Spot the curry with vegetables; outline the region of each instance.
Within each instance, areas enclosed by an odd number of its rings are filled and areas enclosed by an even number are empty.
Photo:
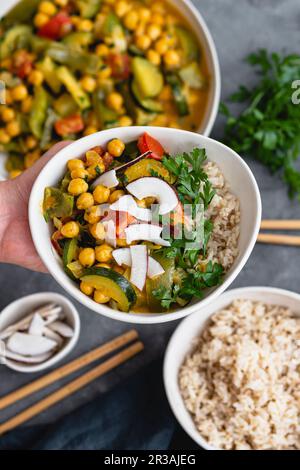
[[[179,12],[165,2],[142,0],[23,0],[2,19],[0,34],[0,78],[6,85],[6,104],[0,107],[0,146],[10,155],[6,166],[12,178],[30,166],[56,141],[88,135],[102,129],[121,126],[140,125],[151,125],[182,128],[192,130],[199,128],[205,113],[208,98],[209,80],[205,57],[191,29]]]
[[[213,221],[205,215],[208,207],[216,194],[203,167],[206,157],[205,149],[196,148],[191,152],[171,157],[157,140],[145,132],[135,141],[126,144],[117,137],[109,141],[106,149],[98,146],[87,151],[83,158],[74,158],[68,161],[66,173],[58,186],[45,188],[43,207],[45,221],[53,223],[52,245],[62,261],[65,272],[78,286],[82,292],[97,302],[125,312],[161,312],[185,306],[195,297],[202,298],[206,289],[218,285],[222,280],[223,266],[208,256],[207,247],[213,228]],[[201,221],[194,215],[200,205],[203,209]]]

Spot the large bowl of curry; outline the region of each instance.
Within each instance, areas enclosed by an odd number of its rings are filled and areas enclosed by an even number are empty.
[[[1,20],[0,41],[0,78],[2,86],[1,99],[6,102],[0,106],[0,161],[0,177],[15,177],[28,168],[50,147],[59,140],[77,138],[110,128],[130,125],[172,127],[195,131],[208,136],[217,115],[220,93],[220,77],[218,59],[214,43],[202,16],[189,0],[169,0],[164,2],[145,0],[23,0],[18,2],[11,0],[0,11],[5,13]]]

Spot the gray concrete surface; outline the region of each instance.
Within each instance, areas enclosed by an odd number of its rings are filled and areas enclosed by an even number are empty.
[[[256,79],[247,66],[242,61],[247,53],[261,47],[265,47],[271,50],[294,52],[299,50],[300,0],[198,0],[194,2],[205,18],[215,40],[220,59],[222,76],[222,95],[223,99],[236,89],[239,84],[250,84]],[[168,339],[176,326],[175,322],[169,324],[137,327],[145,344],[145,352],[130,362],[84,389],[33,420],[33,423],[51,422],[118,383],[122,384],[122,379],[135,371],[153,359],[163,354]],[[233,286],[266,285],[290,289],[300,293],[299,278],[299,248],[278,247],[257,245],[254,250],[247,264]],[[62,292],[62,290],[50,276],[33,273],[17,267],[1,265],[0,270],[0,310],[13,300],[27,294],[42,291],[53,291]],[[271,177],[266,169],[250,160],[249,163],[257,179],[261,191],[263,203],[263,216],[267,218],[300,218],[300,204],[296,201],[292,202],[288,199],[285,188],[279,178]],[[107,319],[89,311],[81,305],[77,304],[82,319],[82,333],[76,349],[68,360],[81,354],[86,351],[128,329],[130,325]],[[37,375],[22,375],[0,366],[0,396],[37,377]],[[1,421],[32,402],[44,394],[39,394],[21,405],[17,405],[7,412],[1,412]],[[222,137],[223,121],[219,118],[211,135],[217,139]]]

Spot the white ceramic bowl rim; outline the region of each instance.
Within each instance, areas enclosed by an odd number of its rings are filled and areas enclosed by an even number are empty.
[[[177,362],[173,364],[174,356],[174,351],[178,350],[178,345],[180,345],[187,331],[191,331],[188,324],[193,323],[198,314],[199,320],[199,327],[193,326],[193,334],[188,336],[196,338],[200,333],[211,316],[222,307],[214,306],[217,302],[225,306],[229,304],[235,299],[241,298],[262,301],[262,297],[269,294],[271,298],[278,297],[278,305],[285,305],[284,299],[288,299],[292,302],[299,304],[299,317],[300,315],[300,294],[287,290],[273,287],[253,286],[250,287],[243,287],[229,290],[218,297],[215,302],[211,302],[208,308],[209,313],[205,320],[201,320],[201,312],[196,312],[182,320],[173,333],[166,348],[165,353],[163,367],[163,380],[167,398],[174,415],[187,434],[200,446],[207,450],[221,450],[210,445],[207,441],[199,432],[193,422],[191,415],[185,407],[178,385],[174,390],[172,377],[170,375],[172,367],[175,368],[177,373],[181,364]],[[274,301],[266,299],[264,303],[274,304]],[[280,304],[279,298],[283,298]],[[184,416],[181,414],[184,408]],[[189,350],[185,350],[185,355]],[[190,350],[193,345],[190,344]]]
[[[128,314],[114,310],[104,305],[96,304],[93,300],[81,293],[77,286],[66,285],[66,275],[53,256],[48,257],[40,243],[40,232],[39,227],[41,223],[38,217],[41,211],[41,195],[47,183],[48,175],[55,171],[56,165],[68,155],[68,159],[83,154],[77,148],[90,148],[102,142],[121,134],[125,141],[127,135],[129,140],[146,131],[153,135],[160,134],[168,135],[170,139],[185,140],[198,138],[203,146],[210,144],[231,153],[236,165],[240,165],[249,179],[256,207],[255,218],[252,222],[251,238],[239,260],[221,285],[217,287],[205,298],[201,300],[201,307],[205,306],[224,291],[233,281],[245,264],[250,255],[255,244],[261,221],[261,203],[259,191],[254,177],[250,169],[241,157],[223,144],[210,138],[182,130],[157,127],[137,127],[133,126],[102,131],[78,140],[58,152],[47,164],[40,173],[33,186],[29,202],[29,220],[33,241],[38,252],[45,265],[56,280],[61,285],[74,297],[80,302],[92,310],[114,319],[131,323],[161,323],[179,319],[197,310],[199,303],[168,313],[137,314],[132,312]]]
[[[7,359],[4,365],[9,368],[18,372],[29,373],[39,372],[52,366],[68,355],[75,346],[79,338],[80,330],[80,318],[77,310],[71,301],[65,296],[55,292],[45,291],[47,292],[39,292],[21,297],[10,303],[0,312],[0,319],[6,323],[8,327],[10,323],[4,316],[9,313],[13,315],[15,307],[18,307],[23,301],[31,301],[34,303],[41,305],[44,303],[49,303],[54,302],[67,308],[70,316],[72,318],[74,334],[59,351],[44,362],[37,364],[23,364],[13,360]]]

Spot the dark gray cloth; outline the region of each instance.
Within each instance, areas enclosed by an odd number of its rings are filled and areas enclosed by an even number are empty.
[[[135,375],[106,394],[98,396],[96,400],[84,406],[50,426],[24,426],[7,434],[0,439],[0,450],[30,449],[47,450],[142,450],[166,450],[177,445],[174,440],[174,433],[179,431],[176,441],[179,441],[179,447],[183,444],[185,437],[180,437],[180,432],[170,409],[164,391],[161,373],[162,367],[161,360],[152,363]],[[191,442],[188,447],[192,447]]]

